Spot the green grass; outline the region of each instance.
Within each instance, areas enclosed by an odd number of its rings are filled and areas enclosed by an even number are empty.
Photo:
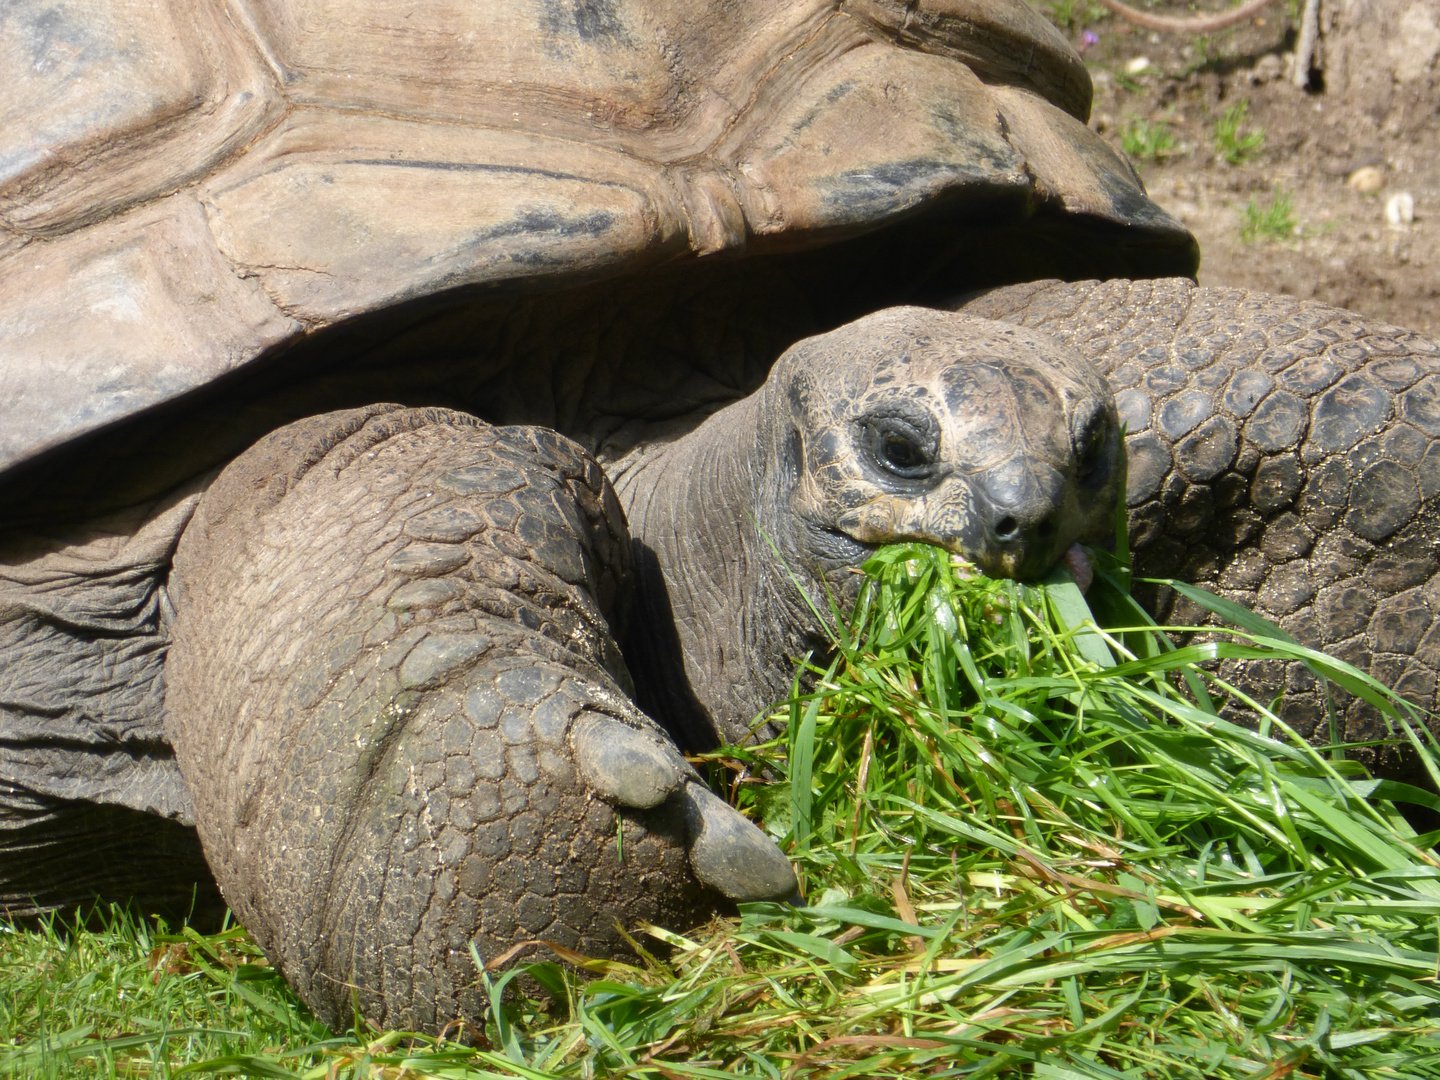
[[[1293,195],[1277,185],[1267,203],[1260,204],[1253,198],[1248,201],[1243,209],[1240,233],[1243,242],[1262,240],[1282,241],[1294,235],[1297,229],[1297,222],[1294,216]]]
[[[1046,18],[1059,29],[1072,35],[1084,26],[1093,24],[1110,17],[1110,12],[1105,7],[1090,0],[1044,0],[1035,5]]]
[[[113,909],[92,919],[90,928],[78,930],[53,921],[31,929],[0,923],[0,1075],[36,1078],[167,1076],[184,1063],[247,1055],[273,1055],[278,1048],[299,1048],[332,1037],[314,1020],[239,927],[203,937],[188,929],[174,934]]]
[[[1153,122],[1137,117],[1127,122],[1121,131],[1122,148],[1127,155],[1136,160],[1158,162],[1182,152],[1168,123],[1163,121]]]
[[[1248,99],[1244,99],[1226,109],[1215,121],[1212,128],[1213,144],[1217,156],[1232,165],[1242,164],[1256,157],[1264,147],[1264,130],[1248,123]]]
[[[123,922],[100,934],[6,933],[0,946],[0,1076],[191,1075],[453,1077],[966,1077],[1163,1078],[1440,1077],[1440,861],[1395,811],[1395,798],[1440,808],[1434,795],[1382,781],[1301,741],[1269,710],[1219,681],[1211,660],[1258,655],[1300,661],[1379,706],[1440,780],[1435,744],[1377,684],[1346,665],[1303,648],[1250,614],[1180,585],[1242,628],[1229,637],[1174,649],[1130,600],[1124,567],[1110,563],[1086,599],[1063,577],[1037,587],[975,577],[934,548],[888,548],[868,564],[869,584],[829,663],[797,683],[782,740],[708,756],[717,782],[758,813],[797,863],[807,906],[757,904],[686,936],[651,926],[631,929],[670,950],[640,967],[581,960],[589,979],[552,960],[518,967],[549,992],[529,999],[507,973],[486,975],[492,1004],[477,1048],[372,1031],[331,1040],[313,1024],[239,933],[161,938]]]

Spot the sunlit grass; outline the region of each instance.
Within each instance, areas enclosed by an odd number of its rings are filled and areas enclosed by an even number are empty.
[[[1287,239],[1296,233],[1297,223],[1294,214],[1293,195],[1277,185],[1268,201],[1262,204],[1252,197],[1243,208],[1240,234],[1242,242],[1250,242],[1261,239],[1278,241]]]
[[[492,1005],[464,1044],[361,1029],[337,1039],[318,1029],[241,935],[163,937],[124,923],[99,935],[7,932],[0,944],[0,1074],[48,1076],[180,1075],[482,1077],[954,1076],[1115,1077],[1440,1077],[1440,863],[1394,809],[1396,798],[1440,808],[1432,794],[1367,778],[1360,768],[1307,745],[1260,703],[1247,701],[1218,679],[1209,660],[1261,655],[1298,659],[1382,708],[1424,762],[1437,763],[1430,737],[1366,675],[1300,646],[1243,610],[1205,600],[1244,629],[1227,639],[1173,649],[1129,599],[1123,566],[1110,565],[1085,599],[1066,578],[1035,587],[971,576],[936,548],[887,548],[868,565],[869,583],[831,658],[797,682],[782,740],[708,756],[715,780],[759,816],[796,862],[805,906],[756,904],[698,931],[630,928],[652,954],[640,968],[563,956],[484,976]]]
[[[1158,162],[1185,152],[1177,142],[1170,124],[1165,121],[1152,121],[1141,118],[1132,118],[1121,129],[1122,150],[1131,158],[1143,162]]]
[[[1213,145],[1217,156],[1232,165],[1239,165],[1251,160],[1263,149],[1265,138],[1263,129],[1250,123],[1248,111],[1249,101],[1243,99],[1229,107],[1215,120],[1212,127]]]
[[[1044,0],[1038,5],[1040,10],[1055,26],[1069,34],[1074,34],[1080,27],[1109,18],[1110,11],[1092,0]]]
[[[53,922],[26,928],[0,923],[0,1075],[41,1078],[167,1076],[186,1063],[236,1055],[272,1055],[283,1048],[298,1048],[329,1038],[238,927],[204,937],[189,929],[175,933],[115,910],[97,914],[83,930]]]

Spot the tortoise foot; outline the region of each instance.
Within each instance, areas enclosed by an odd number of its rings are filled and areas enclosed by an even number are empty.
[[[207,854],[228,902],[316,1013],[332,1025],[348,1023],[353,1008],[382,1025],[430,1031],[483,1009],[475,956],[489,963],[527,942],[551,942],[597,956],[626,951],[616,927],[651,921],[686,929],[731,899],[787,898],[796,888],[788,862],[757,828],[709,793],[662,729],[634,706],[615,636],[629,586],[629,540],[622,513],[598,465],[573,444],[544,429],[491,427],[458,412],[377,407],[313,418],[279,430],[233,462],[208,491],[177,553],[173,589],[178,610],[166,708]]]

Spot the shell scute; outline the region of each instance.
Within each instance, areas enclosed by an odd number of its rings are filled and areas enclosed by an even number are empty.
[[[685,249],[685,216],[657,171],[608,151],[528,135],[301,110],[245,164],[209,187],[204,198],[216,241],[240,273],[257,276],[279,308],[308,322],[326,322],[354,312],[463,285],[596,273]]]
[[[1051,101],[1082,122],[1088,119],[1093,89],[1082,60],[1057,29],[1025,0],[844,0],[843,10],[869,23],[891,39],[915,49],[960,61],[987,83],[1024,87]]]
[[[227,21],[218,3],[191,0],[151,4],[109,0],[8,0],[0,17],[0,78],[7,89],[0,102],[0,221],[18,233],[44,236],[66,232],[178,188],[251,142],[284,105],[245,36]]]
[[[251,358],[255,352],[299,332],[301,325],[278,312],[254,283],[237,277],[215,249],[201,208],[190,196],[181,195],[65,238],[63,244],[34,244],[0,265],[0,386],[4,387],[5,406],[0,427],[0,465],[21,459],[208,382]]]
[[[1185,228],[1145,197],[1144,186],[1128,162],[1090,131],[1089,127],[1027,90],[998,86],[989,89],[1004,119],[1010,142],[1022,153],[1042,199],[1057,199],[1068,213],[1094,216],[1120,224],[1139,226],[1159,236],[1177,238],[1187,235]]]
[[[717,137],[765,69],[805,36],[816,17],[834,9],[826,0],[779,4],[769,0],[743,0],[722,5],[683,0],[521,0],[487,4],[442,0],[418,5],[387,0],[253,0],[255,26],[293,104],[367,110],[411,118],[539,131],[618,149],[658,163],[697,153]]]
[[[811,240],[807,234],[872,228],[954,191],[967,188],[977,200],[1007,192],[1022,198],[1030,183],[1021,158],[1005,140],[990,92],[968,68],[949,60],[862,38],[853,23],[837,23],[829,40],[816,40],[808,53],[795,56],[795,73],[780,75],[737,128],[736,145],[724,147],[747,182],[744,198],[751,226],[757,234],[786,233],[786,242]]]
[[[1083,124],[1090,88],[1078,55],[1021,0],[726,0],[433,0],[11,0],[0,9],[0,73],[12,89],[0,105],[0,373],[9,382],[0,421],[0,468],[210,381],[293,335],[410,299],[467,286],[560,287],[711,253],[774,252],[844,239],[937,206],[946,225],[1011,228],[1021,252],[1043,227],[1081,217],[1123,224],[1086,259],[1124,272],[1131,249],[1155,248],[1144,266],[1193,270],[1193,241],[1145,197],[1134,176]]]

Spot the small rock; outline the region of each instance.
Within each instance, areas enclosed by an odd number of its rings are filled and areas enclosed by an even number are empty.
[[[1152,62],[1146,57],[1140,56],[1132,59],[1126,63],[1125,68],[1126,73],[1130,75],[1138,75],[1150,68]]]
[[[1282,78],[1285,72],[1285,63],[1279,55],[1272,53],[1268,53],[1260,58],[1248,74],[1248,81],[1252,84],[1266,84]]]
[[[1397,82],[1406,83],[1418,80],[1425,76],[1440,52],[1440,28],[1433,13],[1422,2],[1410,5],[1401,18],[1398,32],[1390,44],[1390,56],[1394,65],[1393,70]]]
[[[1357,169],[1350,173],[1346,181],[1348,186],[1359,193],[1366,194],[1376,192],[1385,186],[1385,171],[1377,165],[1368,165]]]
[[[1414,198],[1409,192],[1398,192],[1387,200],[1385,208],[1385,218],[1392,229],[1406,229],[1414,220]]]

